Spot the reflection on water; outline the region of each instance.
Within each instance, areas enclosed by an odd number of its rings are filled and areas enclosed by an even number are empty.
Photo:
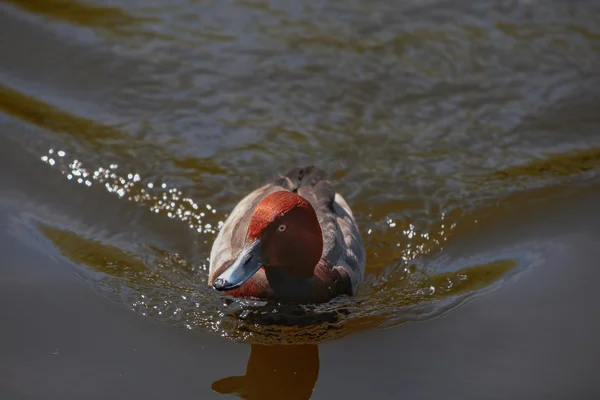
[[[310,399],[319,374],[319,351],[317,345],[293,345],[289,346],[275,345],[259,345],[252,345],[245,375],[228,377],[214,382],[211,389],[222,394],[233,394],[241,398],[249,400],[277,400],[282,399],[305,400]]]
[[[90,4],[86,2],[70,0],[30,0],[26,1],[10,0],[4,0],[4,2],[13,4],[14,6],[21,7],[32,13],[42,15],[54,19],[66,22],[103,29],[113,33],[118,33],[125,34],[129,31],[131,33],[127,28],[145,21],[141,18],[136,18],[130,15],[122,9],[117,7],[109,7]]]
[[[14,148],[46,164],[44,173],[22,171],[23,186],[37,187],[45,176],[64,176],[59,202],[53,187],[37,197],[38,204],[62,209],[61,218],[38,211],[39,230],[95,288],[140,314],[190,329],[196,329],[251,343],[316,343],[366,329],[381,328],[435,316],[533,266],[544,254],[544,248],[533,243],[455,258],[447,255],[447,247],[517,209],[580,193],[598,185],[600,167],[598,127],[600,44],[592,5],[526,2],[509,5],[492,1],[467,1],[457,5],[435,0],[425,8],[420,2],[369,2],[312,0],[307,2],[223,2],[115,1],[39,0],[24,2],[0,1],[0,121]],[[282,171],[312,161],[328,171],[337,190],[345,196],[354,211],[368,251],[365,282],[358,296],[294,309],[258,301],[231,299],[207,287],[207,259],[214,236],[232,208],[245,194]],[[22,39],[26,52],[5,38]],[[110,208],[100,193],[115,198]],[[117,221],[105,222],[107,212]]]

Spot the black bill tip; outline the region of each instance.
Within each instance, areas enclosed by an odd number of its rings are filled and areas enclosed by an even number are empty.
[[[219,278],[215,279],[213,283],[213,287],[217,290],[226,290],[226,287],[229,286],[228,282],[224,279]]]
[[[225,279],[221,278],[216,278],[213,282],[213,286],[216,290],[220,291],[224,291],[231,290],[238,288],[243,283],[233,284],[231,283]]]

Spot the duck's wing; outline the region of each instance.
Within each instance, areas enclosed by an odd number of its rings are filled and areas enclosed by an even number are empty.
[[[288,184],[288,189],[296,192],[310,202],[315,209],[322,230],[324,246],[322,258],[343,276],[347,276],[351,280],[352,295],[357,292],[363,279],[366,260],[366,255],[362,237],[350,208],[344,198],[334,190],[327,178],[324,171],[313,166],[290,170],[282,179]]]

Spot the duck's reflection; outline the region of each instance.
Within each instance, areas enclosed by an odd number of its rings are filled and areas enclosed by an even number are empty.
[[[213,391],[223,394],[233,394],[246,400],[257,399],[265,400],[272,399],[290,399],[305,400],[310,399],[319,373],[319,357],[317,345],[252,345],[250,357],[248,362],[245,376],[234,376],[215,381],[212,386]]]

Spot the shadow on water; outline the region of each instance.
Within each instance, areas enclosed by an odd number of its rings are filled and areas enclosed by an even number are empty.
[[[319,374],[319,350],[317,345],[264,345],[252,344],[250,356],[248,361],[245,376],[232,376],[215,381],[212,385],[213,390],[221,394],[232,394],[247,400],[277,400],[282,399],[305,400],[310,399]]]

